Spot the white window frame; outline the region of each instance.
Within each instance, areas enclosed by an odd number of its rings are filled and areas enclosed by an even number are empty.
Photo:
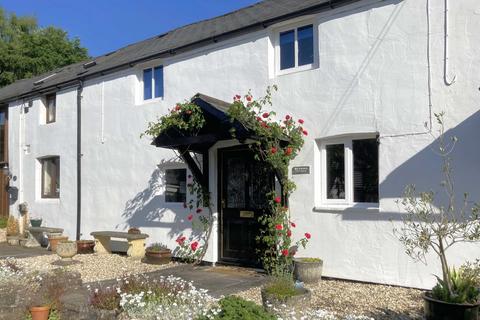
[[[318,23],[312,20],[303,20],[305,21],[298,22],[281,27],[274,30],[274,37],[275,65],[276,75],[282,75],[309,70],[313,69],[318,68],[319,54],[318,26]],[[313,31],[313,63],[305,65],[298,66],[298,29],[308,25],[312,25]],[[280,68],[280,34],[286,31],[291,31],[289,30],[294,30],[295,38],[295,42],[294,47],[295,51],[294,55],[295,63],[294,67],[282,70]]]
[[[329,139],[322,140],[318,142],[320,159],[319,181],[320,179],[319,187],[320,197],[315,209],[321,210],[324,209],[330,210],[331,209],[335,211],[350,208],[371,209],[377,211],[379,207],[379,203],[359,202],[354,202],[353,163],[354,165],[353,152],[353,140],[372,139],[376,139],[378,135],[375,133],[370,134],[365,134],[351,135]],[[326,147],[329,145],[334,145],[337,144],[344,144],[345,174],[345,199],[328,199],[327,196],[328,192],[327,187],[327,152]]]
[[[147,65],[141,66],[141,68],[139,71],[139,76],[138,76],[140,84],[139,89],[139,100],[140,104],[146,104],[150,103],[164,100],[165,94],[165,64],[161,63],[157,63],[153,65]],[[163,68],[163,96],[159,97],[155,97],[155,83],[154,70],[156,67],[160,67],[161,65]],[[152,72],[152,98],[148,99],[145,99],[144,94],[144,78],[143,76],[144,70],[148,70],[149,68]]]

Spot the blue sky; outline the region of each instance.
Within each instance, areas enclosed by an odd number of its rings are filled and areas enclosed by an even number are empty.
[[[42,27],[52,25],[66,30],[70,36],[80,38],[82,45],[88,48],[90,55],[95,56],[110,52],[124,46],[193,22],[214,17],[250,5],[260,0],[178,0],[174,1],[162,0],[0,0],[0,6],[6,10],[21,15],[34,15]]]

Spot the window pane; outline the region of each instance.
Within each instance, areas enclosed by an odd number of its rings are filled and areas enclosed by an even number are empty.
[[[281,70],[290,68],[295,67],[295,31],[293,30],[280,33],[280,68]]]
[[[182,202],[182,203],[186,201],[186,169],[170,169],[165,171],[165,180],[166,184],[165,189],[165,201],[168,202]]]
[[[379,198],[378,191],[378,144],[376,139],[365,139],[363,140],[353,140],[353,147],[354,171],[353,177],[354,181],[354,202],[365,202],[378,203]]]
[[[46,122],[49,123],[55,122],[56,118],[56,95],[54,94],[52,95],[48,95],[46,98]]]
[[[144,94],[144,100],[151,99],[152,97],[152,69],[145,69],[143,72],[143,76]]]
[[[335,145],[326,145],[327,179],[327,199],[345,199],[345,173],[344,150],[344,144],[337,144]]]
[[[304,27],[298,28],[297,34],[298,42],[298,66],[304,65],[311,64],[313,63],[313,56],[314,52],[313,47],[313,26],[309,25]]]
[[[42,197],[55,198],[59,197],[60,185],[60,173],[59,168],[60,170],[59,157],[44,159],[41,160],[42,166]]]
[[[163,66],[159,66],[159,67],[154,68],[154,73],[155,93],[155,97],[163,97],[164,93],[164,87],[163,70]]]

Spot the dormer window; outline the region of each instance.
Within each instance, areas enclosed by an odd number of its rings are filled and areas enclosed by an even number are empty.
[[[46,114],[45,121],[47,123],[52,123],[56,121],[56,94],[50,94],[45,97],[45,112],[46,110],[45,116]]]
[[[300,71],[314,68],[316,63],[317,42],[315,38],[315,29],[313,24],[296,27],[284,28],[277,33],[276,57],[277,73],[279,74],[288,73],[294,71]]]
[[[143,71],[143,100],[149,100],[155,98],[159,98],[164,96],[164,85],[163,66],[157,66],[157,67],[145,69]]]

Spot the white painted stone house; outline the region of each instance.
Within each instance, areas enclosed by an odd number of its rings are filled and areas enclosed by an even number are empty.
[[[185,168],[169,149],[155,148],[147,138],[139,138],[148,123],[176,104],[200,93],[229,102],[235,94],[245,94],[250,88],[255,97],[262,96],[267,85],[278,84],[279,90],[274,96],[274,107],[280,117],[286,114],[305,119],[308,132],[305,145],[293,166],[308,166],[309,174],[292,175],[298,187],[289,205],[296,225],[294,236],[310,231],[312,239],[307,249],[298,254],[324,258],[324,274],[331,277],[427,288],[435,282],[432,274],[440,271],[439,263],[432,255],[427,266],[412,262],[391,231],[402,219],[401,209],[396,203],[407,184],[414,183],[421,189],[439,188],[440,160],[432,151],[433,141],[430,131],[433,112],[446,111],[448,134],[455,134],[460,140],[453,155],[458,192],[468,191],[473,199],[480,199],[479,97],[480,75],[480,4],[474,0],[450,1],[447,13],[444,0],[360,0],[356,1],[326,0],[267,0],[259,4],[213,19],[187,26],[121,49],[106,55],[0,89],[0,104],[8,114],[8,165],[13,178],[10,182],[10,213],[18,215],[18,203],[27,201],[32,213],[43,218],[46,225],[60,227],[71,237],[89,238],[90,232],[98,230],[126,230],[133,225],[150,235],[149,241],[160,241],[174,247],[176,238],[191,226],[183,205],[186,172],[171,170]],[[239,145],[239,141],[219,141],[209,149],[209,184],[217,219],[206,260],[210,262],[223,262],[224,257],[219,175],[222,169],[218,156],[222,148]],[[480,257],[479,244],[469,244],[452,251],[450,259],[453,264]],[[55,105],[55,112],[48,116],[48,101]]]

